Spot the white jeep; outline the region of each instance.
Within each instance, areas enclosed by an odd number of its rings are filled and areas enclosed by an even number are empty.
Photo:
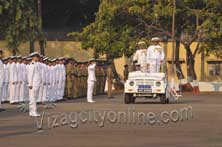
[[[139,71],[129,72],[128,80],[125,82],[124,87],[124,100],[125,104],[127,104],[134,103],[136,98],[143,97],[152,99],[156,99],[159,98],[161,103],[164,104],[169,102],[169,98],[167,96],[168,84],[167,80],[166,75],[165,73],[148,73]]]

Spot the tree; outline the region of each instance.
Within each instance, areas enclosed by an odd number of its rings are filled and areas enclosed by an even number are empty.
[[[187,71],[188,75],[187,76],[193,79],[197,78],[194,66],[195,64],[195,57],[198,52],[200,48],[200,44],[204,36],[210,39],[210,28],[217,28],[218,24],[217,23],[221,21],[221,4],[218,0],[213,1],[205,0],[206,1],[188,0],[182,1],[176,1],[176,20],[175,37],[177,44],[183,44],[186,50]],[[134,18],[134,20],[137,20],[137,24],[144,25],[147,31],[152,32],[162,35],[172,38],[172,34],[171,29],[172,22],[173,4],[171,0],[167,1],[166,0],[152,1],[142,1],[144,0],[137,1],[131,0],[133,1],[125,1],[124,5],[119,13],[123,12],[127,15]],[[194,52],[192,52],[191,47],[192,43],[197,41],[198,43]],[[178,63],[175,64],[179,67]],[[177,63],[179,58],[177,57]]]
[[[96,18],[95,22],[85,27],[81,33],[72,33],[73,36],[83,41],[82,48],[94,48],[97,54],[107,54],[109,58],[114,58],[124,55],[130,56],[134,52],[136,43],[140,38],[150,38],[153,36],[159,36],[171,38],[173,35],[171,29],[172,24],[173,4],[173,0],[114,0],[102,0]],[[213,30],[210,28],[221,28],[221,8],[221,4],[219,0],[205,0],[201,1],[197,0],[185,0],[181,1],[177,0],[176,2],[175,39],[177,43],[184,45],[186,52],[187,75],[189,78],[196,79],[196,74],[194,66],[195,64],[195,57],[200,49],[201,41],[205,38],[209,39],[213,36],[208,34]],[[198,43],[194,52],[192,52],[191,47],[192,43],[197,41]],[[179,57],[179,51],[177,50],[176,66],[181,67],[178,63]],[[213,52],[219,49],[213,48]],[[179,45],[177,45],[177,49],[179,49]]]
[[[38,16],[37,17],[37,12],[36,1],[30,0],[23,1],[19,0],[12,0],[8,1],[0,0],[0,17],[3,23],[1,24],[0,25],[1,30],[4,30],[1,32],[3,37],[7,42],[9,48],[12,49],[13,55],[16,55],[16,52],[18,52],[18,47],[21,43],[29,41],[30,43],[30,51],[34,51],[34,47],[33,43],[35,40],[39,40],[43,38],[42,32],[39,28],[40,24],[40,20]]]
[[[113,59],[115,58],[122,57],[123,54],[127,56],[131,56],[135,49],[135,45],[138,40],[142,37],[143,37],[143,34],[139,35],[136,33],[130,25],[120,25],[117,19],[118,19],[122,16],[116,17],[118,8],[118,1],[113,2],[113,1],[106,0],[102,0],[94,22],[84,28],[82,32],[78,33],[77,32],[71,33],[68,34],[78,40],[82,41],[82,47],[83,49],[87,49],[91,48],[95,49],[95,58],[99,55],[106,55],[109,61],[113,64]],[[114,68],[114,75],[118,80],[118,76],[116,71]]]

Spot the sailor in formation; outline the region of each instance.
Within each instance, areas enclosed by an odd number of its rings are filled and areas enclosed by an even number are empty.
[[[0,109],[1,107],[1,103],[3,95],[3,91],[1,90],[3,90],[4,76],[4,66],[2,60],[3,55],[3,51],[1,49],[0,51]]]
[[[27,102],[29,102],[30,108],[30,116],[38,116],[36,105],[38,102],[42,103],[58,101],[63,99],[64,95],[66,76],[66,72],[65,68],[64,63],[65,58],[61,57],[57,59],[50,59],[47,57],[42,56],[37,52],[32,53],[27,57],[17,56],[13,56],[6,58],[2,58],[3,52],[4,51],[0,50],[0,101],[6,102],[7,101],[13,104],[17,104]]]

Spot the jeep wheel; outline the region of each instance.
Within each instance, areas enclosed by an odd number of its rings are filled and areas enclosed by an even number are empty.
[[[165,104],[169,102],[169,101],[166,97],[166,95],[161,95],[160,98],[160,102],[161,104]]]
[[[125,93],[124,96],[124,100],[125,104],[130,104],[132,102],[132,98],[131,94],[127,93]]]

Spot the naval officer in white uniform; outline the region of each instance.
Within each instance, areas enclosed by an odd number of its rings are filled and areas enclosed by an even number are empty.
[[[147,61],[148,69],[150,73],[159,73],[160,71],[160,66],[163,62],[165,56],[163,48],[160,46],[159,41],[160,43],[160,38],[156,37],[155,37],[151,39],[152,45],[148,47],[147,52]]]
[[[135,65],[138,67],[140,67],[140,71],[145,72],[147,71],[147,60],[146,62],[147,54],[146,43],[143,41],[139,41],[137,45],[138,45],[138,49],[134,55],[133,58],[133,62],[137,64]]]
[[[38,62],[40,58],[40,56],[38,52],[33,52],[35,53],[30,54],[30,56],[32,59],[32,61],[29,66],[28,75],[28,79],[29,95],[29,114],[31,117],[35,117],[40,116],[37,112],[36,100],[37,100],[39,92],[41,82],[41,71],[40,66]]]
[[[17,73],[16,62],[16,56],[11,56],[9,62],[9,99],[10,103],[15,103],[16,101],[16,86],[18,82],[17,81],[17,77],[18,77]]]
[[[87,87],[87,102],[91,103],[95,102],[93,99],[93,91],[96,80],[95,71],[96,66],[96,62],[95,59],[90,59],[89,62],[88,68],[88,72]]]
[[[3,89],[2,86],[3,88],[4,76],[4,66],[1,59],[2,59],[3,55],[3,51],[1,50],[0,49],[0,109],[1,107],[1,102],[3,94],[2,96],[2,92],[3,93],[1,90]]]

